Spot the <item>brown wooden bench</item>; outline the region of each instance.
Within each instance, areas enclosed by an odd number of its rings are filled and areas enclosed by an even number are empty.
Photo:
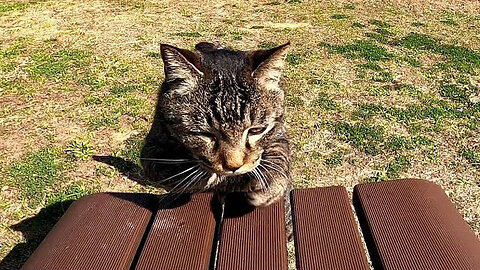
[[[227,198],[224,208],[216,202],[211,194],[183,195],[175,198],[171,195],[156,196],[145,194],[100,193],[85,197],[73,203],[25,264],[22,269],[82,269],[159,269],[163,270],[230,269],[287,269],[287,252],[283,201],[265,208],[249,209],[235,196]],[[423,180],[407,179],[403,180],[357,185],[354,190],[353,202],[374,269],[394,270],[480,270],[480,242],[439,186]],[[344,187],[329,187],[298,190],[291,192],[297,269],[361,270],[370,268],[347,192]]]

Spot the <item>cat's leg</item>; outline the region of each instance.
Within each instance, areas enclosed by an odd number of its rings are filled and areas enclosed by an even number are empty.
[[[289,242],[293,240],[293,220],[291,208],[291,200],[290,193],[293,189],[293,185],[289,181],[289,185],[284,195],[285,214],[286,232],[287,237],[288,241]]]
[[[262,207],[267,206],[277,201],[283,197],[286,191],[286,186],[279,183],[274,183],[266,189],[260,189],[247,192],[246,195],[248,202],[253,206],[258,207]]]
[[[286,182],[287,184],[286,186],[279,184],[277,184],[267,190],[263,190],[248,192],[246,194],[247,199],[250,204],[256,207],[260,207],[267,206],[281,199],[285,200],[284,201],[285,211],[285,215],[286,233],[288,241],[293,241],[293,227],[291,211],[290,192],[293,188],[290,182]]]

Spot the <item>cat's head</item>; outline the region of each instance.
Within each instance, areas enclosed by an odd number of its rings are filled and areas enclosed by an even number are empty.
[[[164,64],[165,78],[159,100],[159,106],[168,128],[173,135],[190,150],[193,156],[200,161],[205,168],[220,175],[238,175],[252,171],[258,164],[263,151],[271,144],[271,134],[282,121],[284,112],[284,93],[279,84],[282,70],[289,43],[268,50],[236,51],[210,43],[198,43],[193,51],[178,48],[168,45],[161,44],[161,53]]]

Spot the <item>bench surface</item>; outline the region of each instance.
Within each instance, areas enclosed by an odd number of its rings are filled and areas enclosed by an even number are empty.
[[[202,270],[248,269],[257,270],[288,269],[284,209],[282,201],[265,208],[247,209],[240,196],[230,195],[222,207],[210,194],[154,196],[150,194],[100,193],[85,197],[73,203],[21,269],[121,269]],[[370,268],[360,234],[363,234],[374,269],[385,270],[447,269],[452,270],[480,270],[480,242],[440,187],[430,182],[413,179],[406,179],[379,183],[356,185],[353,196],[353,206],[344,187],[335,187],[294,190],[291,194],[296,264],[298,270],[320,269],[325,270],[366,270]],[[356,211],[361,232],[356,223],[353,207]]]

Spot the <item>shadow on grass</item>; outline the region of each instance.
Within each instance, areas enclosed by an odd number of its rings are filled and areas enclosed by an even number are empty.
[[[92,156],[93,160],[106,164],[115,168],[123,175],[131,180],[135,181],[144,186],[149,185],[153,184],[143,177],[142,172],[143,171],[140,166],[133,162],[120,157],[110,156]]]
[[[6,256],[0,263],[0,270],[6,270],[19,269],[27,260],[40,243],[64,213],[73,201],[74,200],[68,200],[66,201],[58,202],[50,205],[44,208],[36,215],[11,226],[13,230],[21,232],[25,238],[25,242],[17,244]]]

